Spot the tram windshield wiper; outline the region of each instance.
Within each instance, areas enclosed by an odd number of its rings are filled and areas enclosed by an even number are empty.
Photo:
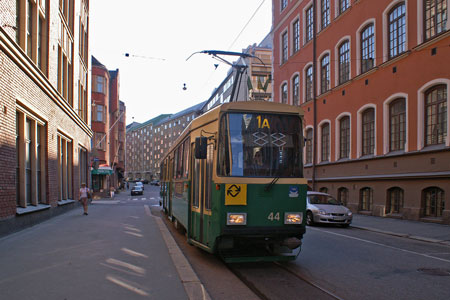
[[[268,192],[269,191],[270,191],[273,185],[279,180],[280,176],[278,176],[274,178],[270,183],[265,186],[264,191]]]

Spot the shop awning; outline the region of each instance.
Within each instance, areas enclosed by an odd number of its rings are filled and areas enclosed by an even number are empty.
[[[112,168],[108,167],[101,166],[97,169],[95,169],[91,168],[91,174],[94,175],[110,175],[114,172]]]

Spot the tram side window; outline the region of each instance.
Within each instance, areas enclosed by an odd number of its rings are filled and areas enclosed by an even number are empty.
[[[177,178],[178,162],[179,164],[178,159],[178,155],[179,149],[177,149],[179,148],[175,149],[174,153],[174,157],[173,172],[173,178],[175,179]]]
[[[230,176],[230,161],[228,145],[228,133],[227,118],[224,114],[221,119],[219,136],[218,149],[217,172],[219,176]]]
[[[184,143],[184,147],[183,164],[183,178],[188,178],[189,166],[189,158],[190,142],[190,138],[187,138]]]

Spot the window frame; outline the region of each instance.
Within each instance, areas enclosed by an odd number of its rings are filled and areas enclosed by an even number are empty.
[[[398,151],[404,151],[406,146],[406,133],[407,129],[406,124],[406,98],[397,98],[390,102],[388,107],[389,111],[389,130],[388,134],[389,138],[389,152]],[[402,101],[403,107],[403,111],[393,112],[394,106],[398,106]],[[396,129],[393,129],[393,125],[395,125]]]
[[[448,105],[447,92],[448,86],[445,84],[437,84],[427,89],[424,93],[424,143],[425,147],[435,145],[445,144],[448,137],[447,126],[448,128],[448,121],[447,117],[448,113]],[[435,102],[431,103],[427,103],[430,95],[435,92],[439,93],[440,88],[442,91],[443,98],[439,99]],[[429,119],[430,117],[428,113],[430,109],[433,111],[438,111],[438,113],[431,116],[437,115],[438,120],[433,124],[429,125]],[[442,130],[435,135],[428,132],[429,127],[433,126],[442,127]],[[440,107],[445,107],[445,111],[439,111],[439,105],[443,105]],[[441,115],[444,123],[439,123],[439,115]],[[431,129],[431,133],[436,130]],[[432,139],[436,139],[435,143]],[[435,96],[438,97],[439,95]]]
[[[388,58],[391,59],[398,56],[402,54],[406,51],[407,33],[406,5],[405,2],[400,2],[391,9],[387,15],[387,34],[388,42],[387,40],[388,54]],[[399,9],[404,11],[396,16],[393,14],[397,14]]]
[[[351,129],[350,116],[346,115],[339,119],[339,159],[346,159],[350,158],[351,143],[350,142],[351,135],[350,134]],[[344,124],[348,125],[347,127],[343,127]]]
[[[360,73],[362,74],[367,72],[375,67],[375,27],[374,23],[368,23],[360,32]]]
[[[448,22],[448,6],[446,6],[446,11],[437,11],[440,2],[440,7],[443,7],[443,4],[447,5],[447,0],[429,0],[434,4],[427,9],[427,0],[423,0],[423,31],[424,41],[428,41],[441,34],[447,31],[447,27],[446,23]],[[441,19],[439,23],[435,20],[440,13]],[[430,11],[435,10],[430,13],[430,18],[427,17],[428,11]],[[427,26],[428,19],[430,21],[431,25]],[[430,33],[428,32],[434,29],[434,33]],[[445,16],[445,22],[442,17]]]
[[[362,156],[371,155],[375,155],[375,130],[376,132],[375,121],[376,116],[375,113],[375,109],[372,107],[367,107],[361,114],[361,134]],[[371,119],[368,119],[369,113],[371,113]]]
[[[350,65],[351,59],[350,54],[351,56],[350,47],[350,41],[347,39],[340,43],[338,47],[338,52],[339,58],[338,62],[339,82],[338,80],[339,85],[344,83],[350,80]],[[342,50],[345,46],[347,48],[343,50]],[[343,64],[347,64],[346,66]]]

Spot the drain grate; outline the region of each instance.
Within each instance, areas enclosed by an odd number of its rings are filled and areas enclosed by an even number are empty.
[[[440,276],[450,276],[450,271],[449,269],[435,268],[419,268],[418,271],[425,274],[429,275]]]

